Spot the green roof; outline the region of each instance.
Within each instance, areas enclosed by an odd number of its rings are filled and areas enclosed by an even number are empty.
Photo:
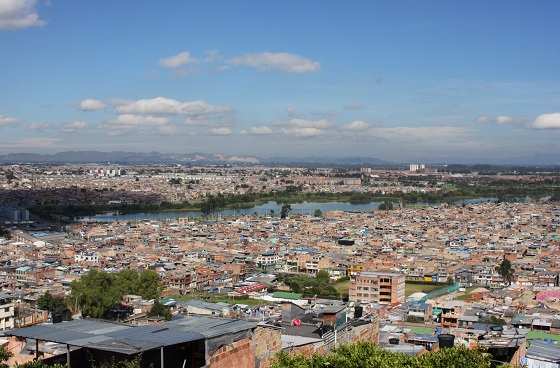
[[[433,334],[435,330],[435,327],[433,328],[415,327],[417,326],[411,327],[413,326],[407,326],[405,327],[410,328],[411,332],[417,334]]]
[[[529,340],[536,339],[540,339],[544,340],[548,338],[559,342],[560,344],[560,335],[551,334],[538,331],[529,331],[526,337],[528,341]]]
[[[274,299],[275,298],[283,299],[298,300],[302,297],[303,294],[299,293],[286,292],[280,291],[278,291],[273,294]]]

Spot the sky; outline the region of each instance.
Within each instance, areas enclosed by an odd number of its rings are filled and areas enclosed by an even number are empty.
[[[467,157],[473,159],[519,157],[560,152],[560,1],[474,0],[465,1],[277,0],[196,0],[125,1],[105,0],[0,0],[0,154],[23,152],[44,153],[85,150],[176,153],[204,152],[240,156],[305,158],[362,156],[401,162]]]

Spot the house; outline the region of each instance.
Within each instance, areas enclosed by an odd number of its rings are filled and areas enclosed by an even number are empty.
[[[467,303],[459,301],[449,301],[446,305],[442,307],[441,324],[442,327],[458,327],[460,318],[462,317],[466,309]]]
[[[407,316],[411,316],[416,317],[420,319],[425,322],[431,321],[432,317],[432,310],[433,308],[431,304],[425,303],[413,303],[409,306],[408,307],[408,311]]]
[[[212,368],[227,367],[246,368],[266,365],[269,359],[281,349],[281,334],[278,328],[242,320],[202,317],[188,317],[166,322],[141,326],[118,324],[89,320],[79,320],[21,328],[6,332],[6,336],[11,336],[7,348],[14,353],[14,357],[8,362],[12,367],[15,361],[21,363],[41,358],[48,364],[55,362],[68,363],[68,367],[89,367],[95,362],[101,362],[130,360],[141,354],[142,366],[169,367],[205,367]],[[60,348],[53,352],[52,343],[58,343]],[[29,340],[36,342],[29,345]]]

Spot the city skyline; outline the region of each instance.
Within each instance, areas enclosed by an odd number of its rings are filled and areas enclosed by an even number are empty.
[[[400,162],[416,162],[431,158],[503,158],[560,153],[557,142],[560,137],[560,25],[555,18],[560,10],[558,1],[524,2],[495,1],[447,2],[290,1],[278,2],[239,1],[189,2],[177,1],[145,2],[0,0],[0,42],[1,46],[0,154],[20,152],[51,153],[82,150],[180,153],[199,152],[261,157],[362,156]]]

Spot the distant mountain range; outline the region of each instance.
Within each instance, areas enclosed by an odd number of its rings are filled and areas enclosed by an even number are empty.
[[[68,151],[52,154],[12,153],[0,156],[0,163],[39,163],[76,164],[97,163],[134,164],[164,164],[205,165],[213,164],[250,165],[255,164],[318,165],[345,165],[368,166],[388,166],[405,165],[409,163],[414,163],[431,165],[440,164],[458,164],[471,165],[478,164],[520,166],[560,166],[560,154],[542,154],[529,156],[500,159],[496,158],[480,159],[473,159],[468,157],[415,159],[407,163],[392,162],[370,157],[331,157],[327,156],[289,157],[282,157],[260,158],[253,156],[233,156],[215,153],[211,154],[197,152],[185,154],[150,152],[132,152],[116,151],[110,152],[88,151]]]

